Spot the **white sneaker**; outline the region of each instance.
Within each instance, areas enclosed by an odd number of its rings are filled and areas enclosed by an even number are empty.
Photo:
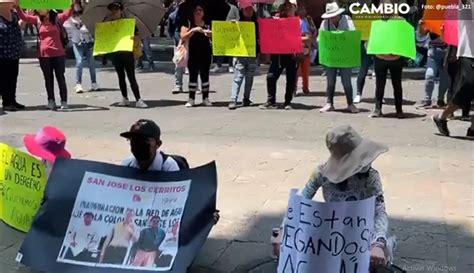
[[[48,103],[46,107],[48,110],[54,110],[56,109],[56,105],[55,101],[51,100],[49,101],[48,102]]]
[[[203,102],[204,106],[205,106],[209,107],[213,105],[211,101],[207,98],[203,100]]]
[[[65,110],[69,109],[69,107],[67,103],[68,102],[61,102],[61,107],[60,108],[61,110]]]
[[[140,99],[136,102],[135,107],[138,108],[148,108],[148,105],[141,99]]]
[[[192,99],[189,99],[187,103],[186,102],[185,107],[189,108],[194,107],[195,103],[196,102]]]
[[[188,75],[189,74],[189,70],[186,66],[185,71],[185,75]]]
[[[322,113],[333,111],[335,110],[332,104],[328,103],[324,106],[324,107],[319,110],[321,114]]]
[[[119,106],[125,107],[130,105],[130,103],[128,99],[126,98],[122,98],[122,101],[118,103],[118,107]]]
[[[359,113],[359,109],[353,104],[352,104],[347,107],[347,111],[351,113]]]
[[[228,71],[230,72],[228,73],[234,73],[235,71],[234,67],[229,67]]]
[[[81,84],[76,84],[75,88],[75,92],[78,94],[82,93],[84,92],[83,88]]]
[[[200,90],[196,90],[196,94],[202,94],[202,91]]]
[[[92,91],[99,91],[100,89],[99,85],[96,83],[92,83],[91,88]]]
[[[172,94],[178,94],[183,92],[183,88],[179,86],[175,86],[172,90]]]
[[[361,99],[361,96],[360,95],[356,95],[356,96],[353,101],[354,101],[355,105],[356,104],[360,103]]]

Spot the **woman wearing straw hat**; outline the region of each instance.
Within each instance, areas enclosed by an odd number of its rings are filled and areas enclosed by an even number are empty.
[[[19,22],[20,20],[17,14],[14,12],[15,0],[0,0],[0,76],[0,95],[3,99],[3,109],[7,111],[16,111],[20,109],[24,109],[25,105],[19,104],[16,100],[16,91],[19,68],[19,64],[20,52],[23,46],[23,41]]]
[[[382,154],[387,152],[388,148],[383,145],[361,137],[350,125],[342,125],[331,130],[326,136],[326,142],[330,155],[329,159],[324,163],[318,166],[311,175],[309,180],[301,193],[306,199],[313,199],[319,189],[322,188],[324,200],[327,202],[342,202],[355,201],[375,197],[375,209],[374,230],[372,235],[371,248],[371,266],[375,267],[392,261],[395,238],[387,238],[388,228],[388,220],[384,200],[383,190],[380,176],[378,171],[372,167],[372,163]]]
[[[325,67],[327,82],[327,102],[325,106],[319,110],[322,113],[336,110],[334,106],[335,86],[336,88],[337,72],[339,71],[341,75],[342,85],[343,85],[348,107],[347,106],[347,111],[351,113],[358,113],[359,111],[355,106],[353,100],[353,91],[351,79],[352,73],[352,68],[343,68]],[[355,30],[355,26],[349,16],[341,14],[346,10],[338,7],[338,3],[334,2],[326,4],[326,12],[321,16],[323,20],[321,24],[320,31],[350,31]]]

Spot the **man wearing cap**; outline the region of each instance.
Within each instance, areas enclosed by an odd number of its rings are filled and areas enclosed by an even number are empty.
[[[160,251],[159,248],[166,236],[166,232],[159,227],[160,220],[160,216],[152,216],[149,221],[149,227],[141,231],[137,244],[138,249],[132,263],[133,266],[149,267],[154,265],[156,259],[159,255]]]
[[[158,125],[154,121],[143,119],[141,119],[134,124],[133,124],[129,131],[119,135],[129,140],[132,153],[134,157],[126,160],[121,165],[131,167],[152,171],[179,171],[180,169],[178,163],[170,156],[164,158],[162,153],[158,152],[163,142],[160,139],[161,131]]]

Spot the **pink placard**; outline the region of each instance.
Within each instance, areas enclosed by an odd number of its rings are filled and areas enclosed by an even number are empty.
[[[444,33],[443,38],[444,40],[447,44],[457,46],[458,44],[458,29],[459,13],[458,9],[448,9],[445,14],[445,19],[443,29],[444,29]]]
[[[302,34],[300,24],[300,19],[297,17],[292,17],[288,18],[282,18],[260,19],[258,20],[259,28],[260,47],[263,54],[284,54],[303,53],[303,46],[301,38]]]

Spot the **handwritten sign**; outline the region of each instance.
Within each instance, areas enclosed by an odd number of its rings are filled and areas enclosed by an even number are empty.
[[[368,41],[369,37],[370,37],[370,33],[372,22],[375,20],[379,20],[381,16],[380,14],[371,14],[367,15],[365,14],[354,14],[352,19],[355,26],[356,30],[359,30],[361,33],[361,40],[364,41]]]
[[[28,9],[67,9],[71,7],[71,0],[20,0],[20,4],[21,8]]]
[[[303,52],[302,35],[300,24],[300,19],[297,17],[292,17],[288,18],[258,19],[259,27],[260,46],[262,54],[286,54],[301,53]]]
[[[213,43],[213,55],[218,56],[252,57],[256,57],[256,25],[252,22],[241,22],[219,21],[212,21]]]
[[[378,20],[373,22],[367,50],[368,54],[392,54],[407,57],[412,59],[416,58],[415,34],[414,28],[409,23],[402,19],[401,20],[395,19],[391,19],[389,20]]]
[[[316,272],[333,273],[349,272],[354,273],[369,273],[370,255],[370,242],[374,224],[374,210],[375,202],[374,197],[360,201],[321,203],[306,199],[300,195],[296,194],[297,190],[292,190],[286,216],[284,220],[284,231],[278,267],[278,273],[312,273]]]
[[[443,39],[446,43],[452,45],[457,46],[458,44],[459,36],[458,29],[458,21],[462,18],[459,18],[459,10],[457,9],[450,9],[446,11],[445,16],[444,26]],[[453,1],[455,0],[450,0]]]
[[[449,5],[451,0],[427,0],[425,7],[424,5],[423,17],[425,29],[431,31],[429,32],[435,33],[441,36],[442,32],[441,30],[444,23],[445,15],[446,11],[450,8]]]
[[[327,67],[342,68],[346,68],[357,67],[361,65],[361,31],[347,31],[341,32],[321,31],[319,34],[319,62]]]
[[[122,19],[120,20],[111,21],[109,22],[99,23],[96,25],[95,36],[94,52],[94,56],[99,55],[115,52],[121,51],[132,52],[133,48],[134,40],[133,40],[135,29],[135,19]]]
[[[0,219],[9,225],[21,231],[26,232],[30,229],[34,217],[40,207],[43,197],[46,184],[46,174],[44,164],[39,160],[27,154],[0,142]]]

